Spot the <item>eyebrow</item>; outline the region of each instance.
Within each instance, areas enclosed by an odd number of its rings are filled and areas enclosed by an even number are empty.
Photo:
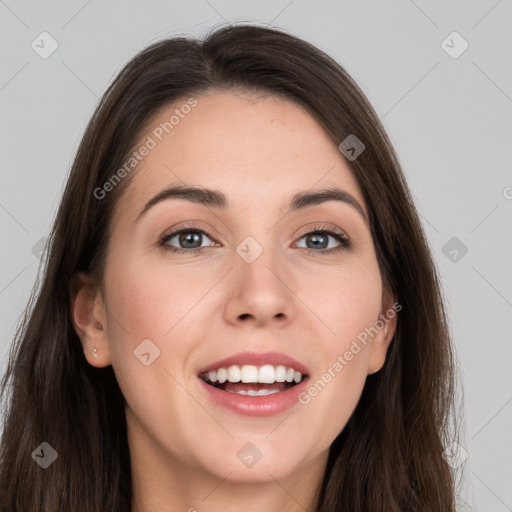
[[[176,199],[181,199],[206,206],[224,210],[230,206],[227,198],[222,192],[215,190],[202,187],[177,185],[163,190],[149,200],[141,211],[137,217],[136,222],[150,209],[158,203],[165,200]],[[314,192],[306,191],[298,192],[293,196],[288,208],[288,213],[323,203],[329,201],[336,201],[345,203],[351,206],[368,222],[367,216],[358,201],[349,193],[340,189],[334,188],[325,188]]]

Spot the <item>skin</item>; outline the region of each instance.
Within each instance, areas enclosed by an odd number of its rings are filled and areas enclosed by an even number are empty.
[[[284,215],[295,192],[333,186],[352,194],[367,213],[362,192],[344,157],[317,122],[298,105],[281,97],[217,92],[197,98],[199,103],[137,166],[133,179],[119,201],[113,218],[103,284],[96,287],[82,278],[72,302],[73,320],[89,364],[98,367],[112,365],[127,403],[126,412],[134,489],[134,511],[198,510],[295,511],[311,510],[324,474],[330,444],[344,428],[360,397],[367,375],[381,369],[395,328],[395,317],[306,405],[298,403],[279,415],[263,418],[242,416],[216,406],[201,389],[197,375],[202,366],[242,351],[281,351],[308,366],[313,383],[350,347],[353,340],[393,305],[393,299],[383,299],[382,281],[368,224],[354,207],[334,200]],[[232,206],[225,211],[174,198],[158,203],[136,222],[136,218],[148,200],[172,183],[203,186],[224,192]],[[157,246],[158,239],[185,221],[210,230],[214,237],[202,235],[200,253],[178,254]],[[350,237],[354,248],[326,255],[304,236],[324,224],[342,230]],[[263,253],[250,265],[234,250],[249,235],[263,247]],[[160,356],[147,367],[134,355],[134,349],[148,337],[160,350]],[[247,442],[253,443],[263,455],[251,469],[243,466],[236,454]],[[177,104],[161,110],[140,139],[141,143],[159,123],[168,120]],[[187,247],[176,237],[166,243],[181,248]],[[328,249],[341,243],[329,235]],[[308,255],[306,247],[318,252]]]

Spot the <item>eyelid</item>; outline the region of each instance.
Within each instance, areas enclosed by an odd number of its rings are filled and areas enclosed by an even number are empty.
[[[350,240],[350,238],[345,231],[339,228],[330,225],[324,224],[315,225],[305,228],[300,231],[299,237],[302,237],[313,232],[318,232],[325,231],[329,233],[335,233],[342,236],[348,240]]]
[[[199,225],[193,224],[189,224],[185,221],[177,225],[166,231],[160,238],[160,240],[167,238],[172,237],[184,231],[196,231],[203,232],[211,238],[215,238],[211,231],[207,228]]]
[[[166,238],[171,235],[175,235],[182,231],[187,230],[195,230],[202,231],[206,234],[211,238],[215,238],[212,232],[208,228],[201,226],[193,224],[187,224],[186,221],[175,226],[165,233],[160,237],[161,239]],[[302,238],[304,235],[312,233],[312,232],[321,231],[333,232],[337,234],[342,235],[348,240],[350,240],[350,238],[345,231],[339,228],[324,224],[319,225],[315,225],[304,228],[299,231],[299,238]]]

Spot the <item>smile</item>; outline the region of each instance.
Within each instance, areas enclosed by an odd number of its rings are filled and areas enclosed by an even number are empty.
[[[204,382],[216,388],[224,391],[241,395],[252,396],[264,396],[281,392],[286,390],[294,386],[303,380],[303,376],[301,372],[292,367],[287,367],[283,365],[276,365],[266,364],[261,366],[251,365],[232,365],[228,367],[221,367],[202,374],[200,376]]]

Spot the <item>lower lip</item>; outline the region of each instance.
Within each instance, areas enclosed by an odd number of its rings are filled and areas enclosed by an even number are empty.
[[[288,409],[298,402],[298,397],[301,392],[305,390],[309,378],[305,377],[301,382],[286,390],[268,395],[260,396],[254,396],[242,395],[235,393],[227,392],[209,385],[199,377],[200,385],[215,403],[231,411],[241,415],[257,417],[266,417],[276,415]]]

